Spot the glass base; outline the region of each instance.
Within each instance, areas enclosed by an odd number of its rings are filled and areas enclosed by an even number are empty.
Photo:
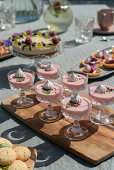
[[[61,113],[57,112],[52,110],[53,111],[49,111],[47,115],[47,112],[44,112],[40,113],[39,118],[44,122],[49,122],[49,123],[57,121],[60,119],[61,119],[62,116]]]
[[[90,121],[95,124],[100,125],[107,125],[112,123],[113,122],[112,118],[107,115],[103,115],[102,117],[99,113],[97,114],[91,114],[90,117]]]
[[[82,140],[88,137],[88,132],[87,128],[83,127],[79,127],[81,128],[79,129],[76,131],[77,130],[73,131],[72,128],[72,126],[68,127],[67,127],[64,132],[64,135],[71,140],[78,141],[78,140]]]
[[[22,98],[18,98],[13,101],[12,104],[14,107],[21,109],[27,108],[33,106],[34,102],[33,99],[26,97]]]

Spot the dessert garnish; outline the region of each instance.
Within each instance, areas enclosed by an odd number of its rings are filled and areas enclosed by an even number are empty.
[[[82,99],[79,95],[78,93],[72,97],[70,101],[66,104],[66,108],[77,107],[79,104],[80,106],[80,104],[82,100]]]
[[[54,44],[58,44],[60,41],[58,38],[54,37],[53,36],[52,41]]]
[[[84,71],[87,73],[97,73],[101,71],[97,70],[99,69],[94,66],[96,65],[89,66],[91,65],[87,65],[84,67]]]
[[[114,59],[111,57],[107,57],[105,62],[108,64],[113,64],[114,63]]]
[[[28,36],[25,40],[25,44],[22,48],[23,51],[25,47],[28,46],[29,46],[29,50],[31,51],[32,39],[29,37]]]
[[[49,36],[54,37],[52,36],[56,36],[56,32],[54,31],[49,31]]]
[[[30,29],[29,28],[26,32],[26,34],[31,35],[32,35],[32,30]]]
[[[53,86],[53,84],[48,80],[44,85],[42,89],[43,91],[43,93],[48,94],[50,93]]]
[[[99,51],[96,55],[96,57],[104,59],[108,56],[108,52],[107,54],[106,50],[101,50],[103,51]]]
[[[114,91],[114,89],[110,88],[111,87],[106,86],[106,92],[110,92]]]
[[[5,166],[1,168],[4,170],[8,170],[8,167],[10,166]]]
[[[84,71],[87,72],[91,72],[91,66],[89,65],[87,65],[84,67]]]
[[[6,147],[10,148],[10,145],[5,143],[1,143],[0,146],[0,148]]]
[[[10,39],[6,40],[4,40],[3,43],[4,46],[11,46],[12,45],[12,41],[11,43]]]
[[[45,71],[50,71],[54,69],[54,66],[52,64],[48,64],[45,68]]]
[[[99,84],[96,89],[95,92],[100,93],[105,93],[106,92],[106,88],[105,85],[103,85]]]
[[[95,64],[99,64],[99,60],[98,62],[97,59],[92,57],[90,57],[86,59],[85,62],[87,64],[94,65]]]
[[[90,63],[91,59],[89,56],[85,61],[85,63]]]
[[[76,80],[80,80],[79,79],[78,75],[73,72],[70,76],[68,80],[70,82],[75,82]]]
[[[24,81],[25,77],[24,78],[24,73],[20,68],[16,71],[15,76],[19,82],[20,82]]]
[[[15,33],[12,35],[13,39],[18,38],[20,37],[18,33]]]

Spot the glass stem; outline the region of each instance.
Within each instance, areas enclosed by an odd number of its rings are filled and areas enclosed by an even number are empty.
[[[48,107],[46,113],[47,118],[48,117],[52,117],[53,115],[52,108],[52,104],[50,103],[48,103]]]
[[[24,92],[25,91],[21,91],[21,93],[19,99],[19,103],[22,104],[24,99],[25,97],[26,99],[26,96]]]
[[[72,95],[75,96],[78,92],[78,90],[73,90]]]
[[[105,116],[104,106],[106,105],[101,105],[101,110],[99,112],[99,119],[103,119],[106,115]]]
[[[73,133],[79,133],[80,131],[80,125],[78,120],[75,120],[72,126],[71,131]]]

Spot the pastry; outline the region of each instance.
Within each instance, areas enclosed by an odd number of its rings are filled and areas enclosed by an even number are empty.
[[[4,147],[5,148],[0,148],[0,165],[4,166],[9,165],[11,165],[14,161],[15,159],[16,161],[16,154],[14,150],[10,148]]]
[[[114,68],[114,57],[112,58],[113,57],[108,57],[104,60],[103,65],[104,67],[109,68]]]
[[[17,160],[26,161],[30,158],[31,154],[30,150],[26,147],[22,146],[18,146],[12,149],[14,150],[16,154],[16,158]]]
[[[103,63],[103,62],[98,60],[97,58],[89,57],[87,58],[82,60],[82,65],[85,66],[88,64],[91,65],[95,65],[97,67],[102,67]]]
[[[106,51],[107,50],[101,50],[92,54],[92,57],[96,58],[101,61],[105,60],[106,58],[110,56]]]
[[[23,162],[20,160],[16,160],[12,163],[14,164],[11,164],[8,168],[8,170],[28,170],[27,165]]]
[[[94,66],[87,65],[86,66],[81,68],[80,71],[83,72],[87,73],[89,77],[97,77],[101,75],[102,71],[101,69],[96,67],[93,65]]]
[[[27,31],[20,34],[16,33],[15,32],[12,36],[12,41],[13,51],[24,55],[26,56],[30,56],[47,55],[52,55],[52,54],[57,52],[60,51],[61,42],[60,38],[56,35],[56,32],[52,31],[38,31],[38,33],[33,33],[32,30],[27,30]]]
[[[0,148],[4,147],[8,147],[12,148],[12,143],[8,140],[4,138],[0,137]],[[2,145],[1,146],[1,144],[2,144]],[[7,145],[4,145],[5,144]],[[5,146],[2,146],[3,145]]]
[[[9,46],[12,44],[10,40],[0,40],[0,57],[1,57],[10,53],[8,45]]]

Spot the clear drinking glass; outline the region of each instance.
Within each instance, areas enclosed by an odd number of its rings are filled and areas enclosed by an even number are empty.
[[[90,85],[89,88],[89,95],[90,95],[92,99],[95,104],[100,105],[100,112],[99,109],[97,113],[95,113],[91,114],[90,117],[90,121],[93,123],[100,125],[107,125],[112,123],[113,121],[111,117],[105,109],[105,106],[110,104],[114,104],[114,87],[112,92],[108,92],[98,93],[95,91],[96,87],[98,87],[99,84],[93,84],[95,85]],[[111,86],[105,85],[103,86],[107,87],[111,87],[112,88]]]
[[[40,81],[35,84],[35,88],[36,96],[37,100],[43,103],[48,103],[48,106],[47,110],[40,113],[39,116],[40,119],[45,122],[53,122],[58,121],[61,117],[61,113],[53,109],[52,104],[52,103],[56,103],[56,102],[60,101],[60,99],[62,92],[62,85],[61,85],[57,83],[51,82],[55,85],[54,86],[52,90],[52,93],[49,94],[47,90],[47,94],[45,93],[43,93],[43,87],[42,89],[43,85],[47,82],[45,81]],[[56,88],[55,86],[56,84]]]
[[[26,97],[24,90],[26,90],[30,88],[34,85],[35,74],[32,70],[26,69],[21,69],[24,73],[26,76],[25,75],[26,79],[25,77],[23,81],[22,79],[24,78],[20,77],[22,78],[16,78],[15,75],[16,71],[17,73],[17,69],[15,70],[13,70],[8,73],[8,78],[9,84],[11,89],[17,90],[21,92],[20,97],[13,101],[12,104],[17,108],[26,108],[32,106],[34,103],[33,99],[28,97]]]
[[[72,107],[69,107],[68,104],[72,96],[70,96],[72,95],[67,93],[65,94],[61,97],[61,111],[64,117],[68,118],[69,119],[74,120],[74,121],[73,125],[69,125],[69,126],[65,128],[64,135],[71,140],[80,140],[85,139],[88,135],[88,129],[85,127],[80,127],[79,120],[89,117],[89,114],[92,108],[92,104],[91,99],[88,95],[88,97],[81,96],[83,102],[78,105],[77,104]]]
[[[93,33],[93,29],[94,19],[93,17],[79,16],[80,17],[75,17],[75,39],[76,43],[86,43],[90,41],[91,41]]]

